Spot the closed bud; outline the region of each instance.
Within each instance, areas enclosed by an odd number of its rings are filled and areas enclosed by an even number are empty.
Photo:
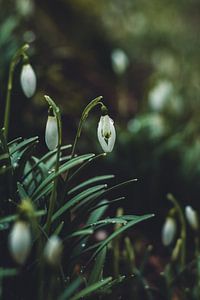
[[[107,115],[103,116],[101,116],[98,126],[97,133],[100,144],[104,152],[111,152],[113,149],[115,142],[116,138],[116,134],[113,120]]]
[[[47,146],[49,150],[53,150],[57,147],[58,143],[58,129],[57,120],[55,116],[48,116],[47,123],[46,123],[45,140]]]
[[[30,252],[31,248],[32,241],[31,236],[31,232],[30,227],[28,223],[23,221],[17,221],[13,226],[13,227],[9,235],[9,241],[8,239],[9,245],[9,249],[12,256],[15,261],[19,264],[24,264]]]
[[[162,231],[162,241],[164,246],[169,246],[173,241],[176,234],[176,230],[177,228],[175,220],[171,217],[167,217],[167,218],[163,226]]]
[[[198,219],[197,212],[190,206],[186,206],[185,209],[185,215],[187,220],[189,224],[193,230],[197,230],[198,228]]]
[[[44,256],[47,263],[52,266],[56,266],[59,265],[61,258],[61,256],[63,248],[62,242],[60,238],[58,236],[54,235],[50,237],[46,244],[44,251]]]
[[[29,64],[24,64],[22,68],[21,75],[20,79],[22,88],[24,93],[28,98],[32,97],[36,90],[36,76],[34,71],[31,65]]]

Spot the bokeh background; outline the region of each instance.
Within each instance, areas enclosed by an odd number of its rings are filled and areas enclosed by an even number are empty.
[[[6,91],[9,63],[16,50],[25,42],[31,45],[29,54],[38,79],[37,92],[31,100],[25,98],[19,85],[20,63],[17,67],[12,95],[12,107],[10,133],[10,139],[19,136],[27,137],[39,135],[41,144],[37,150],[40,154],[46,150],[44,142],[44,132],[47,116],[47,109],[43,96],[48,93],[60,106],[62,111],[64,143],[72,143],[81,112],[88,102],[97,96],[102,95],[110,110],[110,116],[114,119],[117,130],[117,141],[113,153],[98,164],[99,173],[115,173],[119,181],[124,179],[137,178],[139,182],[123,191],[129,198],[124,203],[124,208],[130,213],[140,214],[154,212],[156,216],[153,221],[141,226],[149,239],[160,240],[160,227],[170,206],[166,199],[166,194],[171,191],[183,205],[190,204],[198,210],[200,193],[200,98],[200,75],[199,60],[200,38],[199,30],[200,22],[200,0],[194,0],[103,0],[99,1],[89,0],[50,0],[46,1],[32,0],[0,0],[0,115],[2,124]],[[96,108],[85,124],[83,133],[78,145],[77,152],[101,152],[96,135],[97,124],[100,114]]]

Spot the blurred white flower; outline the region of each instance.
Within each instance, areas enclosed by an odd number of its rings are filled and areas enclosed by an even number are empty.
[[[173,85],[170,81],[164,80],[163,81],[159,81],[157,85],[149,92],[149,103],[151,108],[156,111],[161,111],[165,106],[172,96],[173,94],[174,89]]]
[[[101,116],[98,126],[97,133],[100,144],[102,148],[105,152],[111,152],[113,149],[115,143],[116,137],[116,133],[113,120],[107,115],[103,116]]]
[[[44,255],[46,262],[52,266],[57,266],[60,262],[61,257],[62,253],[63,247],[61,239],[57,236],[56,235],[52,235],[47,242],[44,251]]]
[[[162,231],[162,241],[164,246],[169,246],[173,241],[176,234],[177,226],[175,220],[171,217],[167,217],[167,218],[163,226]]]
[[[112,66],[115,73],[119,75],[123,74],[126,70],[129,64],[129,59],[125,52],[121,49],[114,49],[111,54],[111,56]]]
[[[57,120],[55,116],[48,116],[47,122],[46,124],[45,137],[45,141],[47,146],[49,150],[53,150],[57,147],[58,143],[58,129]]]
[[[107,231],[103,230],[98,230],[95,234],[95,239],[98,241],[102,241],[106,239],[108,235]]]
[[[31,65],[30,64],[27,64],[23,65],[20,78],[22,88],[24,93],[28,98],[32,97],[36,90],[36,76],[34,71]]]
[[[29,17],[34,11],[34,1],[30,0],[17,0],[16,3],[16,8],[19,14],[23,16],[24,17]]]
[[[23,221],[17,221],[13,226],[13,227],[9,235],[9,241],[8,239],[9,245],[9,249],[12,256],[15,261],[19,264],[24,264],[30,252],[31,248],[32,241],[31,236],[31,232],[29,224]]]
[[[197,212],[190,206],[186,206],[185,209],[185,215],[187,220],[189,224],[193,230],[197,230],[198,228],[198,219]]]

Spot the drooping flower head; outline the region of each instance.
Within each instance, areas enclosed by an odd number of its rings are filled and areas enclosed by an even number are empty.
[[[59,265],[63,248],[62,242],[60,238],[56,235],[52,235],[47,242],[45,246],[44,252],[44,256],[47,263],[52,266],[56,266]]]
[[[20,78],[22,89],[25,95],[29,98],[33,96],[35,92],[36,88],[36,76],[34,71],[32,67],[29,63],[27,63],[23,65]]]
[[[19,264],[24,264],[30,252],[31,248],[32,241],[31,240],[31,232],[30,227],[28,223],[24,221],[16,221],[14,224],[12,229],[9,235],[9,241],[8,239],[9,245],[9,249],[12,256],[15,261]]]
[[[175,221],[174,218],[168,216],[163,226],[162,231],[162,241],[164,246],[168,246],[172,243],[174,239],[176,234],[177,226]]]
[[[101,116],[98,126],[97,133],[100,144],[103,150],[107,153],[112,151],[115,143],[116,137],[116,133],[113,120],[107,115],[109,114],[104,114],[106,115]]]
[[[189,224],[193,230],[197,230],[199,225],[198,224],[198,219],[197,212],[190,206],[186,206],[185,209],[185,215],[187,220]]]
[[[45,141],[47,146],[49,150],[53,150],[57,147],[58,143],[58,126],[56,117],[53,115],[51,115],[51,110],[50,113],[49,113],[46,125],[45,136]]]

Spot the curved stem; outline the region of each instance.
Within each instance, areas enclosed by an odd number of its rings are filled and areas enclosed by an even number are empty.
[[[11,95],[13,84],[13,80],[15,68],[21,56],[24,56],[25,54],[24,52],[30,47],[28,46],[30,45],[26,44],[20,48],[14,56],[11,62],[9,69],[9,73],[7,89],[6,101],[4,117],[4,121],[5,135],[6,139],[7,139],[9,127],[10,112],[11,102]]]
[[[95,106],[99,105],[104,106],[104,105],[101,101],[103,97],[101,95],[93,100],[87,105],[83,111],[82,116],[81,114],[81,119],[80,119],[77,131],[72,148],[71,154],[71,158],[73,158],[75,154],[75,151],[78,140],[79,139],[81,134],[84,121],[87,119],[89,113]],[[67,182],[69,174],[69,170],[66,174],[65,181],[66,182]]]
[[[186,255],[186,224],[183,212],[178,202],[172,194],[168,194],[167,196],[168,200],[172,202],[178,214],[181,226],[181,230],[180,237],[182,241],[181,261],[181,266],[183,269],[185,265]]]

